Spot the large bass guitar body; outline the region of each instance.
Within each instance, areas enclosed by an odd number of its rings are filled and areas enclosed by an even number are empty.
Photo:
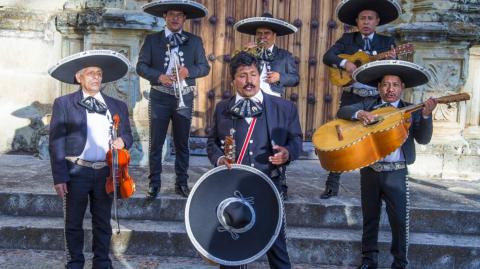
[[[394,151],[404,143],[408,136],[408,131],[411,124],[411,113],[403,113],[399,111],[396,114],[397,109],[392,107],[386,107],[375,110],[371,113],[377,115],[378,121],[373,124],[365,126],[361,122],[338,119],[325,124],[318,128],[313,137],[313,142],[315,145],[317,154],[322,166],[327,170],[334,172],[344,172],[353,170],[367,166],[379,160]]]

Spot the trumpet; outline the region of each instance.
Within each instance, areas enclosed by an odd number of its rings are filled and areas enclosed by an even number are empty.
[[[177,110],[180,110],[188,108],[185,104],[183,98],[183,90],[184,92],[183,80],[180,80],[179,71],[178,64],[179,66],[179,56],[177,52],[176,51],[173,55],[169,44],[167,44],[167,49],[169,53],[171,61],[173,61],[174,69],[173,67],[172,73],[176,76],[176,80],[173,84],[175,95],[178,99],[178,103]]]
[[[254,47],[245,47],[242,49],[238,49],[234,51],[233,56],[234,56],[241,52],[246,52],[256,57],[256,58],[260,58],[261,56],[264,52],[266,48],[264,47],[265,43],[264,41],[260,40],[256,40],[255,45]]]

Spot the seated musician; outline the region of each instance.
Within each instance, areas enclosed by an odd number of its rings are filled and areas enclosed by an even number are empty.
[[[266,94],[260,89],[260,77],[259,64],[254,56],[245,52],[239,52],[232,60],[230,64],[230,72],[233,79],[232,85],[237,94],[229,99],[218,103],[215,110],[213,131],[209,137],[207,148],[208,156],[212,164],[230,166],[225,157],[222,147],[222,143],[226,136],[229,136],[231,128],[235,129],[234,137],[236,145],[237,162],[258,169],[270,177],[280,192],[280,181],[281,167],[289,164],[289,162],[298,158],[302,148],[302,133],[296,108],[294,104],[279,97]],[[267,254],[271,268],[291,268],[289,256],[287,252],[284,227]],[[243,156],[241,150],[244,145],[246,149]],[[248,133],[252,134],[248,140]]]
[[[332,47],[328,49],[323,58],[323,63],[329,66],[343,69],[352,74],[358,65],[340,57],[337,55],[344,54],[351,55],[359,51],[364,51],[372,55],[387,52],[395,46],[394,38],[376,33],[376,27],[380,25],[384,25],[393,21],[401,14],[401,7],[396,1],[388,0],[369,1],[361,0],[340,1],[336,10],[338,19],[345,24],[357,27],[358,31],[344,34]],[[375,86],[366,85],[359,82],[355,82],[342,88],[340,107],[358,102],[367,97],[374,96],[378,96],[378,92]],[[337,173],[331,172],[328,176],[325,185],[325,189],[320,198],[325,199],[338,195],[340,177],[341,173]],[[395,52],[390,52],[388,58],[395,59],[396,57]]]
[[[49,147],[52,173],[56,192],[63,200],[64,205],[66,268],[79,269],[84,267],[85,259],[83,254],[84,244],[83,222],[86,209],[89,203],[92,219],[93,247],[93,258],[92,267],[100,269],[112,268],[112,263],[109,257],[109,253],[112,231],[110,221],[111,217],[112,199],[106,192],[105,184],[110,171],[105,161],[110,145],[115,149],[129,148],[133,141],[128,115],[128,109],[125,103],[110,97],[101,92],[101,84],[117,80],[123,77],[129,69],[128,59],[116,52],[108,50],[90,50],[67,57],[49,70],[49,74],[57,80],[71,84],[80,84],[79,90],[55,99],[53,106],[49,137]],[[112,116],[119,114],[121,120],[118,132],[118,138],[111,142]]]
[[[386,202],[386,210],[392,231],[391,253],[394,259],[391,268],[406,268],[408,262],[407,258],[409,217],[408,171],[406,165],[411,164],[415,161],[415,147],[414,140],[421,144],[428,144],[432,136],[432,112],[437,103],[434,99],[428,99],[423,103],[424,109],[413,112],[408,137],[402,146],[380,161],[360,170],[361,178],[361,199],[363,218],[362,257],[362,264],[357,268],[364,269],[377,268],[378,247],[377,243],[382,200]],[[410,104],[400,99],[405,87],[414,87],[428,82],[428,73],[421,67],[412,63],[402,64],[406,61],[378,61],[374,65],[359,69],[353,74],[356,80],[369,85],[377,84],[380,97],[370,97],[358,103],[340,108],[337,114],[339,118],[350,120],[358,120],[365,124],[370,124],[377,120],[375,115],[369,111],[385,106],[404,107]]]

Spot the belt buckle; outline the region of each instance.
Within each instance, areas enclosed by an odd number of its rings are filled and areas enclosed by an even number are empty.
[[[92,168],[97,170],[102,168],[105,167],[105,164],[101,162],[93,162],[91,166]]]
[[[378,163],[375,163],[369,166],[372,169],[377,172],[382,172],[383,170],[383,165],[377,162]]]

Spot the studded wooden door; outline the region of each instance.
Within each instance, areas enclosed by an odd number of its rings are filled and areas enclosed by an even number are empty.
[[[235,22],[248,17],[259,16],[265,12],[270,12],[276,18],[285,20],[293,24],[299,29],[297,33],[283,37],[277,37],[277,45],[292,52],[296,59],[300,75],[300,81],[299,86],[287,89],[285,98],[295,102],[298,108],[301,124],[306,140],[310,140],[315,128],[333,118],[337,110],[340,93],[337,87],[330,85],[327,79],[327,68],[322,62],[323,53],[340,37],[344,30],[343,25],[335,17],[335,8],[339,0],[200,0],[208,9],[210,14],[205,18],[190,21],[186,24],[186,29],[202,37],[209,62],[212,68],[210,74],[197,82],[199,90],[195,105],[195,109],[192,136],[206,136],[210,130],[215,104],[224,98],[232,97],[233,91],[230,84],[231,80],[228,70],[228,64],[233,51],[242,47],[248,42],[253,41],[253,37],[234,31],[233,26]]]

